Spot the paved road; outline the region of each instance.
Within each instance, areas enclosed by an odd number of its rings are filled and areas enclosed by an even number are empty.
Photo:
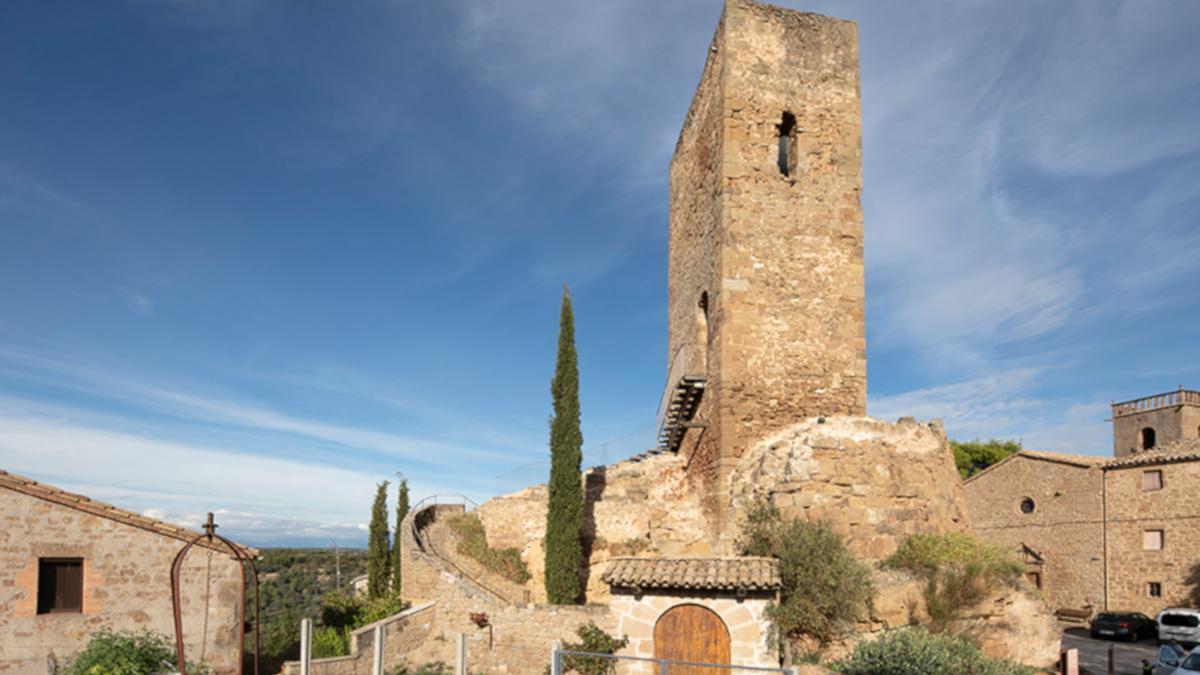
[[[1081,668],[1098,675],[1107,674],[1108,650],[1110,644],[1114,649],[1114,675],[1142,675],[1141,664],[1143,659],[1153,661],[1157,652],[1156,644],[1154,639],[1143,640],[1137,643],[1117,642],[1090,638],[1088,630],[1080,628],[1071,628],[1064,631],[1062,642],[1063,649],[1078,648]]]

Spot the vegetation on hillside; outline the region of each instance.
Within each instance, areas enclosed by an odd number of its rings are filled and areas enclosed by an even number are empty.
[[[967,478],[1008,457],[1021,451],[1021,446],[1015,441],[1004,441],[993,439],[983,441],[977,440],[966,442],[951,440],[950,444],[953,450],[956,465],[962,477]]]
[[[910,627],[888,632],[877,639],[859,642],[848,657],[832,664],[834,671],[846,675],[1031,675],[1037,670],[1006,661],[991,659],[985,656],[964,638],[933,634],[920,627]]]
[[[1002,547],[982,541],[966,533],[948,533],[944,534],[919,534],[908,538],[886,562],[888,566],[907,570],[920,574],[927,579],[925,597],[933,628],[941,631],[960,614],[962,610],[978,603],[991,593],[1006,585],[1016,585],[1021,577],[1024,567],[1013,553]]]
[[[870,569],[847,550],[841,536],[832,531],[828,523],[800,521],[783,522],[776,507],[765,499],[755,503],[748,511],[741,548],[742,555],[773,557],[778,559],[782,586],[779,602],[768,609],[768,614],[786,638],[794,639],[809,636],[823,643],[845,634],[853,629],[855,623],[867,616],[873,597]]]
[[[550,421],[550,447],[551,461],[545,546],[545,585],[549,602],[556,604],[573,604],[581,599],[580,571],[582,559],[583,492],[581,479],[582,437],[580,426],[579,376],[574,336],[573,311],[569,291],[564,287],[560,315],[560,325],[555,372],[551,384],[553,415]]]
[[[368,576],[368,597],[373,599],[385,597],[391,591],[389,582],[391,565],[387,503],[387,488],[389,484],[386,480],[377,485],[377,491],[372,508],[368,534],[367,572]]]
[[[331,549],[268,548],[260,550],[260,559],[256,562],[259,572],[259,584],[263,621],[261,628],[263,672],[278,672],[280,664],[287,660],[299,659],[299,624],[303,617],[320,617],[323,613],[323,597],[336,589],[337,569],[340,565],[342,586],[346,589],[354,577],[364,574],[366,570],[366,552],[362,549],[342,549],[336,553]],[[248,634],[246,641],[247,650],[253,650],[253,634]],[[249,591],[246,597],[253,613],[253,595]]]
[[[483,524],[475,514],[463,514],[451,518],[447,523],[458,539],[457,550],[482,564],[487,569],[515,583],[523,584],[532,578],[516,547],[496,549],[489,546]]]

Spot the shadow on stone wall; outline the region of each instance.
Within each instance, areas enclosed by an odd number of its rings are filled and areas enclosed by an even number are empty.
[[[582,529],[582,563],[580,571],[581,602],[587,603],[586,591],[591,575],[591,567],[588,563],[598,542],[595,512],[595,504],[602,499],[607,485],[607,467],[601,466],[589,470],[585,475],[584,494],[584,507]],[[600,544],[605,544],[601,539]]]

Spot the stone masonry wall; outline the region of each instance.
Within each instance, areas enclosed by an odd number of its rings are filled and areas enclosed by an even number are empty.
[[[706,503],[716,528],[721,525],[724,479],[749,445],[799,419],[816,415],[865,414],[866,389],[859,85],[856,27],[851,22],[740,0],[728,0],[672,162],[669,297],[669,359],[690,343],[702,343],[708,385],[695,419],[707,427],[690,431],[682,446],[693,479],[709,488]],[[781,129],[785,114],[795,121],[788,137],[788,175],[778,165]],[[707,336],[699,340],[697,303],[703,292],[708,294]]]
[[[1175,440],[1200,437],[1200,406],[1188,404],[1144,412],[1123,415],[1115,418],[1113,422],[1114,457],[1124,457],[1141,451],[1141,430],[1146,427],[1154,428],[1156,435],[1156,445],[1161,446]]]
[[[964,486],[975,530],[980,537],[1016,551],[1024,544],[1041,554],[1046,562],[1042,567],[1042,591],[1051,607],[1077,609],[1089,606],[1099,610],[1104,608],[1103,516],[1102,471],[1098,465],[1089,467],[1019,455],[966,481]],[[1033,513],[1023,513],[1019,506],[1024,498],[1032,499],[1035,506]]]
[[[847,546],[857,555],[868,560],[880,560],[891,555],[903,540],[912,534],[969,531],[970,526],[965,497],[954,463],[952,452],[939,424],[920,424],[910,417],[893,424],[866,417],[836,417],[804,420],[757,443],[745,453],[730,479],[731,508],[723,544],[731,552],[740,533],[738,518],[756,498],[769,497],[780,510],[785,519],[825,520],[847,538]]]
[[[586,597],[589,602],[604,602],[610,593],[608,587],[599,578],[609,558],[625,555],[699,555],[713,553],[699,500],[688,484],[684,459],[673,455],[657,455],[638,461],[628,461],[609,466],[590,469],[585,473],[585,551],[588,565],[585,574]],[[539,485],[519,492],[490,500],[474,511],[485,527],[490,545],[498,548],[517,547],[533,576],[528,584],[533,601],[544,602],[544,541],[548,493],[545,485]]]
[[[433,623],[436,603],[426,603],[356,630],[351,637],[351,654],[347,656],[318,659],[311,661],[311,675],[372,675],[375,629],[377,625],[381,630],[384,648],[384,664],[406,663],[408,656],[429,636]],[[301,671],[300,662],[285,662],[280,675],[298,675]]]
[[[1104,479],[1108,503],[1108,523],[1109,607],[1113,609],[1139,611],[1152,615],[1167,607],[1176,606],[1194,607],[1200,585],[1200,555],[1195,544],[1200,538],[1200,462],[1191,461],[1106,470]],[[1156,551],[1143,549],[1143,533],[1148,530],[1163,530],[1163,548]],[[1162,471],[1163,489],[1154,491],[1143,490],[1144,471]],[[1150,597],[1148,587],[1149,582],[1161,583],[1162,597]]]
[[[0,673],[45,672],[48,655],[52,654],[60,664],[86,645],[92,634],[101,627],[116,630],[149,630],[171,637],[174,633],[169,570],[174,556],[185,545],[182,541],[0,487]],[[234,672],[239,655],[241,634],[237,619],[240,575],[236,562],[226,555],[196,546],[189,555],[183,575],[184,623],[189,659],[207,661],[217,673]],[[81,613],[37,615],[38,559],[52,557],[84,558],[84,605]]]

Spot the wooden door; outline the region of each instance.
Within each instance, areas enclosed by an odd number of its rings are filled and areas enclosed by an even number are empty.
[[[730,664],[730,637],[727,627],[716,613],[702,606],[687,604],[671,608],[658,619],[654,631],[654,658],[726,665]],[[720,675],[726,671],[710,668],[678,666],[671,666],[667,672],[671,675]]]

